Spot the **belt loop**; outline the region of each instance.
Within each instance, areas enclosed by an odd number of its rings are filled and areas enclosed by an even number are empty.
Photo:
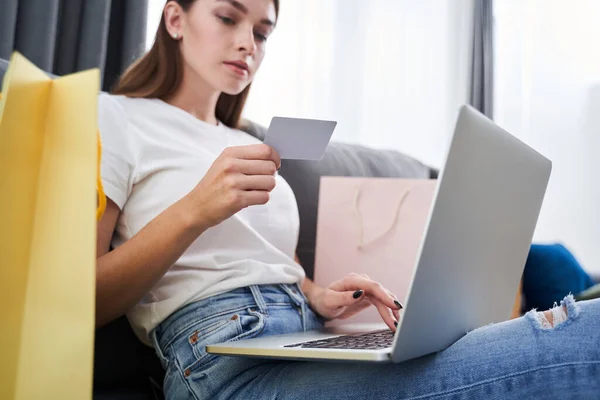
[[[309,322],[308,317],[309,319],[309,314],[308,310],[309,308],[309,304],[306,302],[302,304],[302,317],[303,331],[307,331],[308,325],[309,327]]]
[[[308,304],[308,300],[306,296],[302,290],[301,285],[300,283],[295,283],[294,285],[297,289],[299,296],[303,301],[303,302]]]
[[[262,294],[260,291],[259,287],[256,285],[253,285],[249,286],[250,290],[259,309],[262,314],[267,315],[268,315],[267,307]]]
[[[300,312],[302,321],[302,327],[303,331],[307,331],[309,324],[308,317],[309,319],[309,314],[308,310],[309,306],[308,302],[302,292],[300,285],[296,283],[297,284],[281,284],[281,286],[294,302],[295,302],[296,306]]]
[[[294,289],[289,288],[291,287],[298,287],[296,286],[285,284],[280,284],[281,288],[288,294],[295,303],[298,306],[300,306],[305,302],[300,290]]]
[[[303,331],[307,332],[309,325],[309,320],[310,316],[309,309],[310,307],[307,299],[303,292],[300,284],[296,282],[293,286],[296,288],[298,295],[297,295],[301,300],[302,304],[300,306],[302,310],[302,317]]]

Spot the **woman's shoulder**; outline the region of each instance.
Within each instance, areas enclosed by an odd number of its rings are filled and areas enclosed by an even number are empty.
[[[115,119],[121,122],[126,123],[127,119],[127,114],[124,106],[122,102],[123,96],[110,94],[105,92],[100,92],[98,99],[98,110],[99,122],[102,123],[104,119],[109,119],[116,123]]]
[[[123,96],[109,94],[103,92],[98,95],[98,113],[97,120],[99,132],[105,149],[117,152],[127,152],[131,147],[130,143],[132,139],[130,129],[130,123],[127,110],[122,101]]]
[[[98,97],[99,108],[102,110],[105,109],[118,113],[122,113],[122,117],[127,117],[128,114],[135,109],[140,107],[147,99],[141,98],[134,98],[128,97],[124,95],[117,95],[104,92],[101,92]]]
[[[104,126],[106,131],[126,131],[131,125],[135,125],[136,119],[140,117],[144,118],[148,116],[149,112],[147,108],[147,99],[141,98],[133,98],[122,95],[118,95],[102,92],[98,95],[98,121],[101,131]],[[100,132],[102,134],[107,132]]]

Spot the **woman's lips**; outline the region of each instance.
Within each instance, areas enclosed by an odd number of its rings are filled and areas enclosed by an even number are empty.
[[[246,77],[248,74],[248,70],[239,65],[233,63],[225,62],[225,66],[227,67],[233,72],[237,75],[241,77]]]

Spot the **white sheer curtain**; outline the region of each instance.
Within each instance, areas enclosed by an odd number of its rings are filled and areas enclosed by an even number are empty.
[[[333,140],[358,143],[374,147],[398,149],[436,167],[441,166],[459,105],[467,102],[472,8],[472,0],[282,0],[278,26],[267,44],[267,56],[255,80],[244,116],[268,127],[272,116],[289,116],[338,120]],[[149,0],[148,45],[153,38],[164,0]]]
[[[467,101],[472,8],[470,0],[282,0],[279,25],[268,43],[268,54],[253,86],[246,110],[245,116],[267,126],[274,115],[338,120],[333,140],[365,144],[372,147],[398,149],[434,166],[441,166],[459,105]]]
[[[497,123],[533,146],[553,161],[553,172],[536,233],[536,240],[544,242],[561,241],[572,250],[588,271],[600,275],[600,180],[598,176],[598,154],[600,150],[600,26],[600,2],[596,0],[501,0],[495,2],[496,35],[495,96],[495,118]]]
[[[146,50],[150,49],[154,40],[155,36],[162,14],[163,9],[167,1],[168,0],[148,0],[148,7],[146,33]]]

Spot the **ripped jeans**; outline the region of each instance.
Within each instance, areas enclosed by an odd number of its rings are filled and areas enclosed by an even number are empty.
[[[281,361],[236,357],[215,356],[204,352],[207,344],[318,328],[323,322],[309,308],[305,297],[296,285],[270,285],[242,288],[188,305],[172,315],[152,332],[155,348],[166,370],[164,389],[167,399],[387,399],[600,399],[600,300],[575,303],[570,296],[563,301],[564,316],[555,311],[549,319],[534,310],[520,318],[475,329],[444,351],[398,364]]]

